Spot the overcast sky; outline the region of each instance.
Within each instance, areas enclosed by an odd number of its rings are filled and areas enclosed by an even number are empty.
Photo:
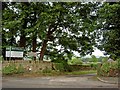
[[[95,57],[105,56],[102,51],[98,50],[100,49],[95,48],[94,52],[91,54],[93,55],[97,56]],[[79,56],[79,53],[75,52],[73,53],[77,56]],[[90,57],[90,55],[86,55],[85,57]]]
[[[92,55],[99,56],[104,56],[103,52],[96,48],[96,49],[92,54]]]

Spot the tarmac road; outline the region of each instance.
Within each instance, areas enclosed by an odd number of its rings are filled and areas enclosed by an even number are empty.
[[[31,77],[33,78],[29,77],[30,78],[21,77],[17,78],[19,77],[3,77],[2,82],[2,88],[118,88],[118,85],[116,84],[112,84],[104,83],[100,81],[92,79],[93,76],[94,78],[94,75],[90,74],[92,75],[88,74],[90,75],[80,75],[74,76],[76,75],[69,76],[71,75],[67,76],[53,76],[49,77],[51,76],[43,77],[33,77],[35,78]]]

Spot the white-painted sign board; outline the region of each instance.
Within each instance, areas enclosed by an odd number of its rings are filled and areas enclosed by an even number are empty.
[[[12,57],[23,58],[23,50],[18,48],[7,48],[6,51],[6,57]]]
[[[6,57],[15,57],[22,58],[23,56],[23,52],[17,51],[6,51]]]

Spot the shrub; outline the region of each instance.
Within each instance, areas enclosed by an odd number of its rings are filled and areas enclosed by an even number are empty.
[[[19,74],[20,73],[24,73],[25,72],[24,68],[20,63],[17,69],[17,72],[15,72]]]
[[[103,57],[105,58],[102,58],[102,63],[103,63],[107,62],[108,58],[107,57]]]
[[[70,65],[71,71],[80,71],[81,70],[81,66],[79,65]]]
[[[63,72],[64,71],[71,71],[71,69],[66,60],[60,60],[62,61],[58,60],[60,62],[54,62],[53,69],[59,71]]]
[[[83,63],[81,59],[79,58],[73,57],[72,60],[69,60],[68,64],[73,65],[81,65]]]
[[[120,71],[120,59],[117,59],[117,64],[118,62],[117,66],[118,64],[118,68]]]
[[[101,68],[104,72],[108,73],[110,69],[110,64],[106,62],[105,64],[104,62]]]
[[[55,70],[60,71],[65,71],[63,63],[54,63],[55,67]]]
[[[51,69],[50,69],[46,67],[46,68],[42,70],[42,73],[51,73]]]
[[[97,65],[99,64],[96,63],[92,63],[90,64],[91,68],[97,69]]]
[[[22,65],[20,63],[18,66],[14,64],[10,64],[7,66],[3,67],[2,72],[4,73],[2,74],[9,75],[15,74],[24,73],[24,69]]]
[[[16,70],[17,70],[15,65],[13,64],[6,66],[2,69],[3,74],[10,75],[16,72]]]
[[[3,59],[2,55],[1,57],[0,55],[0,61],[4,60]]]
[[[104,62],[101,67],[98,67],[98,75],[103,76],[114,76],[117,75],[118,69],[118,62],[110,62],[112,63],[108,62]],[[113,73],[111,73],[112,71]],[[114,73],[114,75],[112,74]]]

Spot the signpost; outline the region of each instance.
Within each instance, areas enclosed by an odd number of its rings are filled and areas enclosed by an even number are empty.
[[[9,57],[11,61],[11,59],[12,57],[17,58],[23,58],[23,51],[25,51],[21,48],[17,47],[11,47],[11,46],[8,48],[6,48],[6,57],[8,58]]]

